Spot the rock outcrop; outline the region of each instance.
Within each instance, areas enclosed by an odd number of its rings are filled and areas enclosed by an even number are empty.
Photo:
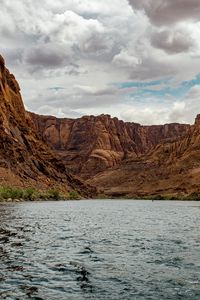
[[[76,119],[61,119],[50,116],[41,116],[31,113],[29,113],[38,131],[42,137],[55,153],[59,154],[65,164],[73,173],[78,174],[83,178],[87,179],[108,168],[115,166],[125,159],[136,158],[149,151],[163,140],[173,140],[185,134],[191,125],[183,124],[170,124],[154,126],[142,126],[139,124],[120,121],[116,118],[112,118],[108,115],[92,116],[86,116]]]
[[[0,55],[0,184],[6,184],[20,186],[34,186],[41,189],[54,187],[56,186],[66,190],[76,189],[77,190],[84,195],[91,195],[96,190],[88,186],[85,186],[81,180],[71,175],[67,171],[65,166],[60,159],[56,157],[36,132],[33,122],[29,115],[25,110],[20,93],[20,88],[14,76],[8,70],[5,66],[4,60]]]

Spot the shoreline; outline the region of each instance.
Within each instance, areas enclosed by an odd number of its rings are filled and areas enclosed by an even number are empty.
[[[28,203],[47,202],[58,202],[85,201],[105,201],[103,202],[110,201],[140,201],[157,202],[200,202],[200,200],[198,199],[160,199],[154,200],[150,199],[138,198],[107,198],[103,199],[99,198],[94,198],[86,199],[88,198],[78,199],[62,199],[64,198],[58,199],[54,199],[51,198],[47,199],[37,199],[33,200],[15,199],[4,199],[0,200],[0,205],[3,204],[22,203]]]
[[[43,201],[58,201],[81,200],[136,200],[153,201],[151,202],[158,201],[200,201],[200,194],[196,192],[185,194],[161,194],[139,195],[124,194],[122,195],[101,193],[97,194],[92,197],[82,197],[79,191],[73,190],[66,191],[64,192],[59,189],[55,187],[44,190],[38,190],[34,188],[30,187],[26,188],[13,187],[9,186],[0,186],[0,203],[18,203],[30,201],[32,202]]]

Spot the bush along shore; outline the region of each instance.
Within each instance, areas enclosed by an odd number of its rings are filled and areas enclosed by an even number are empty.
[[[46,191],[40,191],[33,188],[23,188],[25,189],[20,188],[5,186],[0,186],[0,202],[11,202],[32,201],[53,200],[80,200],[81,198],[78,192],[74,190],[70,191],[67,193],[61,193],[59,190],[55,189],[50,189]]]

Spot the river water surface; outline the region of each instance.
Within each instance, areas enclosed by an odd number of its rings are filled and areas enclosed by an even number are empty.
[[[185,202],[117,200],[88,200],[88,201],[20,203],[0,204],[0,299],[33,299],[37,300],[96,299],[118,299],[122,300],[131,299],[145,300],[180,299],[200,299],[200,202]]]

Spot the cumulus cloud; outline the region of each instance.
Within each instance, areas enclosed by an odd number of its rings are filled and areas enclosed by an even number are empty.
[[[111,1],[103,0],[69,0],[65,1],[39,0],[2,0],[0,14],[1,23],[0,30],[0,51],[5,57],[8,66],[16,76],[20,84],[23,98],[27,108],[40,113],[53,114],[60,116],[79,116],[83,114],[91,114],[108,113],[114,116],[122,117],[127,120],[154,123],[181,120],[192,120],[198,102],[193,89],[182,99],[176,96],[168,103],[162,95],[162,82],[168,80],[168,84],[176,86],[182,82],[196,77],[199,72],[200,53],[200,43],[199,0],[115,0]],[[140,83],[153,81],[154,79],[161,83],[151,88],[155,90],[155,96],[160,93],[159,103],[149,98],[148,94],[141,93]],[[119,90],[120,82],[137,81],[134,87]],[[137,92],[137,98],[129,96]]]
[[[79,15],[71,11],[66,11],[63,13],[54,15],[51,26],[51,29],[46,33],[48,37],[52,42],[56,42],[63,43],[64,45],[73,47],[83,51],[90,52],[94,52],[99,50],[98,46],[99,44],[100,50],[105,46],[104,44],[103,47],[99,41],[100,39],[103,45],[104,32],[104,26],[97,20],[90,19],[86,19]]]
[[[149,98],[149,101],[146,99],[145,103],[143,104],[139,102],[133,104],[129,104],[125,105],[121,110],[120,117],[125,120],[131,122],[137,122],[141,124],[149,125],[154,124],[154,125],[168,123],[188,123],[193,124],[196,116],[200,111],[199,104],[200,86],[196,85],[190,89],[182,99],[178,100],[168,99],[163,100],[163,102],[156,102],[155,99]]]
[[[187,111],[186,113],[186,103],[184,102],[176,102],[172,103],[168,103],[168,105],[148,105],[148,104],[144,107],[140,105],[136,105],[128,108],[123,111],[122,110],[121,117],[125,120],[131,122],[135,121],[141,124],[148,125],[154,125],[172,123],[192,123],[194,119],[192,119],[191,115],[189,116]]]
[[[117,54],[113,57],[113,63],[119,66],[126,67],[134,67],[141,64],[142,63],[141,58],[136,56],[129,53],[124,49],[119,53]]]
[[[148,107],[135,107],[135,108],[130,106],[123,111],[121,113],[121,118],[128,122],[134,122],[145,125],[155,124],[155,119],[157,119],[156,124],[163,123],[163,116],[166,116],[166,111],[165,113],[164,109]]]

